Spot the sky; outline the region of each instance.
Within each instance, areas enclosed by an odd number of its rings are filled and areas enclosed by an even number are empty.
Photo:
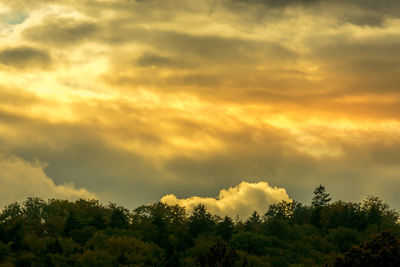
[[[97,198],[106,203],[110,201],[131,208],[161,200],[188,206],[204,201],[214,212],[247,215],[248,206],[261,212],[272,202],[293,199],[310,204],[313,189],[320,184],[325,185],[334,200],[359,201],[372,193],[399,209],[400,161],[400,7],[398,0],[155,0],[7,0],[0,2],[0,206],[34,195],[46,198]]]

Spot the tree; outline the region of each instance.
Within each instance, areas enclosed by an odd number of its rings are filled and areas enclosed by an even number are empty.
[[[189,227],[189,232],[192,236],[196,237],[198,234],[206,232],[211,230],[215,224],[215,222],[212,214],[207,211],[207,209],[204,204],[198,204],[197,207],[196,205],[192,214],[189,218],[188,229]]]
[[[71,233],[70,232],[81,227],[81,224],[77,216],[75,211],[73,210],[71,210],[67,217],[66,222],[64,227],[64,231],[67,235]]]
[[[196,259],[196,263],[201,266],[214,266],[216,267],[235,266],[235,264],[239,258],[237,253],[234,249],[230,247],[225,243],[218,240],[211,246],[205,255],[199,255]]]
[[[289,221],[293,220],[293,218],[303,209],[302,204],[294,200],[290,201],[288,201],[283,200],[280,202],[275,204],[271,204],[269,207],[268,211],[264,215],[267,220],[276,219],[281,219]]]
[[[0,213],[0,266],[195,266],[204,266],[323,266],[324,262],[330,266],[346,266],[400,266],[400,223],[397,212],[376,197],[368,197],[363,203],[354,203],[339,201],[332,203],[324,187],[320,186],[314,192],[313,205],[304,205],[294,200],[281,202],[271,205],[267,213],[261,217],[256,211],[244,222],[240,221],[234,223],[230,217],[219,217],[208,212],[205,205],[198,205],[188,217],[184,208],[177,205],[172,206],[159,202],[142,206],[132,211],[114,204],[106,206],[95,200],[80,200],[73,202],[66,200],[50,200],[46,201],[36,198],[29,198],[21,204],[16,202],[5,207]],[[374,240],[361,244],[374,235],[378,235]]]
[[[2,211],[0,217],[0,222],[9,221],[13,221],[15,220],[23,214],[22,208],[19,202],[13,202],[5,207]]]
[[[110,203],[109,205],[109,209],[112,211],[110,217],[110,227],[117,228],[127,228],[129,225],[129,220],[128,216],[129,214],[129,210],[126,209],[113,203]]]
[[[224,221],[219,222],[217,226],[217,234],[221,236],[225,241],[228,241],[231,237],[233,233],[234,225],[233,221],[230,217],[226,216],[225,216],[223,220]]]
[[[43,210],[46,204],[45,201],[39,198],[35,197],[36,198],[29,197],[23,204],[23,214],[27,219],[38,222],[40,223],[42,218],[43,218]]]
[[[394,223],[395,222],[399,219],[399,214],[395,211],[391,209],[387,203],[383,203],[383,201],[378,197],[372,196],[368,196],[363,202],[361,206],[362,210],[366,213],[368,221],[371,224],[381,223],[384,219]]]
[[[311,215],[310,221],[313,225],[317,227],[321,227],[321,222],[320,224],[321,217],[321,213],[323,208],[328,205],[331,200],[328,193],[326,193],[326,189],[324,186],[320,185],[314,189],[314,196],[312,200],[312,206],[314,209]]]
[[[320,185],[314,189],[314,196],[312,200],[312,206],[316,208],[323,207],[327,205],[328,205],[331,200],[328,193],[326,193],[326,189],[324,186]]]
[[[376,236],[371,240],[360,246],[352,249],[341,258],[337,258],[334,267],[345,267],[349,266],[354,267],[367,267],[384,266],[391,267],[400,266],[400,240],[398,239],[390,233],[385,231],[380,234]]]

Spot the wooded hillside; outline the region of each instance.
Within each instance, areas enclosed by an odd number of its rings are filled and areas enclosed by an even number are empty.
[[[72,202],[66,200],[52,199],[47,201],[37,198],[29,198],[23,203],[12,203],[3,209],[0,216],[0,266],[231,266],[400,266],[400,251],[398,213],[378,198],[370,196],[361,203],[352,203],[340,201],[332,202],[323,185],[315,188],[311,206],[296,202],[282,202],[270,206],[265,214],[253,213],[251,217],[244,221],[235,221],[229,217],[220,217],[210,214],[204,205],[198,205],[192,214],[187,214],[183,207],[171,206],[158,202],[131,210],[112,204],[106,206],[95,200],[80,200]]]

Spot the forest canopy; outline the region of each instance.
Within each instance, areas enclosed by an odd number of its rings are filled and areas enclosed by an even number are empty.
[[[191,214],[187,214],[183,207],[157,202],[130,210],[113,203],[105,205],[96,200],[87,200],[81,199],[74,202],[60,199],[27,198],[23,203],[15,202],[5,206],[0,215],[0,266],[7,266],[400,266],[400,241],[399,214],[378,197],[370,196],[359,203],[339,201],[333,202],[325,187],[321,185],[316,187],[310,205],[306,205],[293,200],[270,205],[265,215],[254,212],[248,219],[241,221],[227,216],[221,217],[210,213],[205,206],[199,203]]]

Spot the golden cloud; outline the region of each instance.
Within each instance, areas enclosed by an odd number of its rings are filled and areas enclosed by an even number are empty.
[[[264,177],[269,177],[269,183],[293,190],[302,196],[321,179],[325,181],[366,177],[357,197],[376,180],[377,169],[389,180],[400,173],[392,164],[398,155],[390,147],[397,147],[400,132],[399,55],[400,30],[399,9],[396,1],[368,1],[361,5],[359,1],[308,1],[296,0],[283,2],[254,0],[192,1],[130,1],[116,0],[94,1],[57,1],[47,0],[30,2],[14,0],[1,3],[0,41],[0,142],[2,149],[25,159],[37,158],[52,164],[44,171],[58,183],[72,181],[80,187],[90,188],[109,196],[121,198],[120,191],[133,202],[134,197],[127,188],[134,188],[141,202],[155,200],[169,192],[179,195],[203,194],[207,195],[251,177],[250,182],[259,182]],[[384,162],[375,157],[376,152],[383,156]]]
[[[253,211],[257,211],[260,214],[264,214],[268,209],[269,205],[277,203],[283,200],[290,201],[289,197],[284,188],[270,187],[268,183],[264,182],[252,183],[242,182],[238,185],[227,189],[222,189],[219,194],[218,198],[200,197],[195,196],[193,197],[183,199],[179,199],[173,194],[166,195],[161,198],[161,202],[171,205],[179,205],[186,208],[186,211],[190,213],[193,211],[194,207],[203,203],[212,214],[223,216],[229,216],[233,218],[238,217],[241,219],[245,219],[249,217]]]

